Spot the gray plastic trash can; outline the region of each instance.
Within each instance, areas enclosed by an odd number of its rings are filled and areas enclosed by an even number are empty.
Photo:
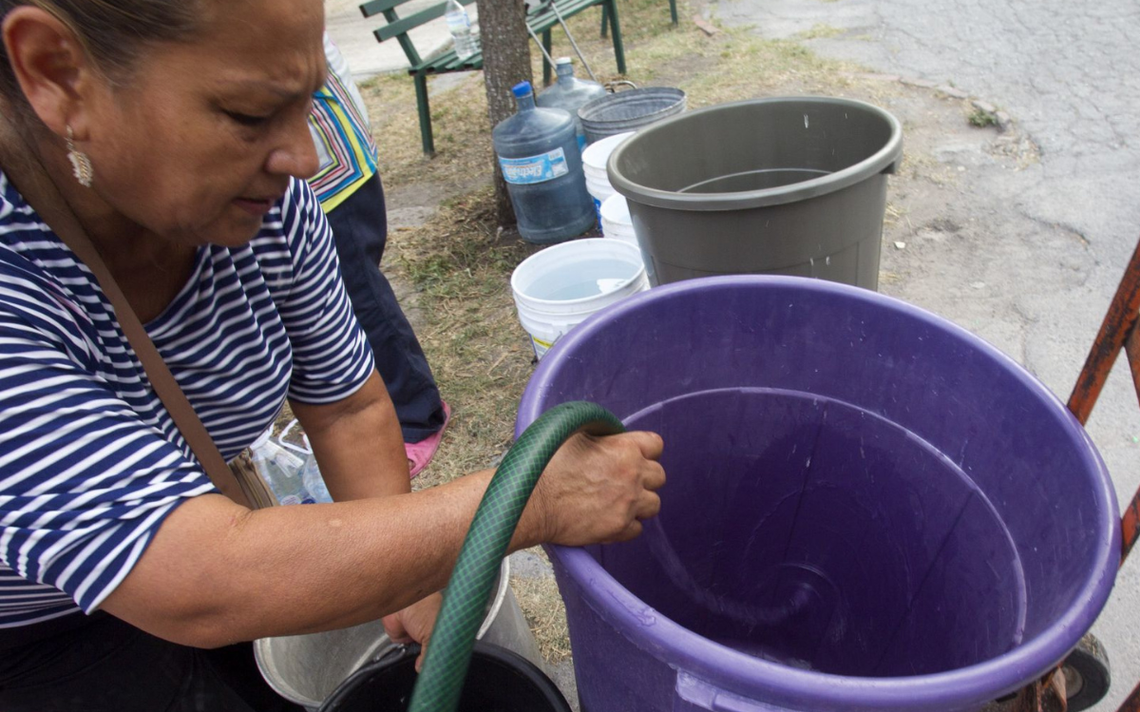
[[[886,111],[861,101],[826,97],[766,98],[721,105],[683,114],[644,128],[614,151],[608,163],[609,180],[617,192],[626,197],[652,285],[717,274],[759,273],[816,277],[877,290],[880,249],[888,173],[894,173],[903,153],[900,122]]]

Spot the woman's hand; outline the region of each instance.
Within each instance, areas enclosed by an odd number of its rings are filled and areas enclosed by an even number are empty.
[[[663,450],[663,440],[653,432],[631,432],[601,438],[583,434],[575,435],[558,450],[541,477],[524,514],[537,518],[543,542],[572,546],[630,540],[639,535],[642,529],[641,520],[657,515],[661,501],[656,492],[665,482],[665,471],[657,461]]]
[[[657,461],[663,450],[662,438],[650,432],[633,432],[600,438],[584,434],[575,435],[558,450],[540,478],[523,516],[531,519],[543,541],[570,546],[632,539],[641,533],[641,521],[659,513],[660,499],[656,492],[665,482],[665,472]],[[418,642],[424,647],[416,661],[416,670],[420,671],[443,597],[435,593],[383,619],[385,630],[395,643]]]
[[[423,647],[414,665],[417,672],[421,670],[428,643],[443,601],[440,593],[434,593],[400,611],[384,617],[382,621],[386,632],[394,643],[406,643],[417,642]]]

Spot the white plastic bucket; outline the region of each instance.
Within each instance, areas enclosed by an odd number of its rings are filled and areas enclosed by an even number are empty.
[[[601,226],[601,206],[607,199],[616,193],[607,181],[597,181],[588,176],[586,178],[586,185],[587,191],[593,199],[596,212],[597,225]]]
[[[587,146],[583,153],[583,165],[587,174],[594,173],[605,177],[607,164],[610,154],[625,140],[634,134],[634,132],[626,132],[604,138]]]
[[[634,134],[634,132],[626,132],[604,138],[587,146],[583,152],[582,157],[587,191],[594,199],[597,215],[598,225],[601,226],[601,214],[600,209],[605,200],[615,193],[609,181],[607,170],[607,165],[610,155],[621,143]]]
[[[649,283],[639,248],[626,242],[603,238],[587,238],[564,243],[541,250],[522,262],[512,273],[511,284],[520,322],[530,336],[535,355],[539,359],[565,334],[592,314],[633,294],[648,289]]]
[[[603,235],[607,238],[611,238],[627,242],[638,248],[638,244],[627,202],[625,197],[616,193],[606,199],[601,206],[601,223]]]

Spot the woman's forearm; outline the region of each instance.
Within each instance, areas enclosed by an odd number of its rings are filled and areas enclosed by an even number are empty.
[[[106,611],[157,636],[189,645],[208,647],[269,636],[326,630],[368,621],[399,610],[445,585],[467,530],[491,478],[488,470],[419,492],[322,505],[298,505],[251,511],[216,493],[187,500],[168,516],[138,563],[102,605]],[[575,546],[634,538],[641,530],[641,520],[656,515],[661,503],[655,491],[665,483],[664,471],[656,461],[662,450],[661,438],[649,433],[629,433],[599,439],[577,434],[555,454],[530,498],[509,547],[511,551],[545,542]]]
[[[157,636],[197,647],[210,647],[267,636],[304,633],[353,625],[397,611],[445,585],[473,514],[491,476],[489,470],[419,493],[327,505],[279,507],[250,512],[219,495],[207,495],[186,502],[171,514],[131,573],[103,604],[103,609]],[[512,550],[540,542],[534,522],[523,521],[512,544]]]
[[[349,398],[334,404],[316,405],[293,402],[291,406],[309,440],[326,484],[336,502],[410,492],[407,462],[398,420],[385,386],[378,373],[374,373],[368,382]]]

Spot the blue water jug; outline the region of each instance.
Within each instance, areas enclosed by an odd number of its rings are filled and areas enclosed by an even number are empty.
[[[519,107],[517,114],[499,123],[493,130],[493,143],[516,215],[520,235],[527,241],[538,244],[550,244],[578,236],[595,224],[595,213],[592,199],[587,190],[573,119],[567,111],[561,109],[537,108],[530,82],[523,82],[512,88]]]
[[[585,149],[586,137],[580,118],[577,113],[578,109],[587,102],[606,95],[606,89],[597,82],[575,78],[572,59],[568,57],[560,57],[555,62],[558,79],[556,83],[538,94],[535,103],[542,108],[559,108],[567,111],[574,117],[579,149]]]

